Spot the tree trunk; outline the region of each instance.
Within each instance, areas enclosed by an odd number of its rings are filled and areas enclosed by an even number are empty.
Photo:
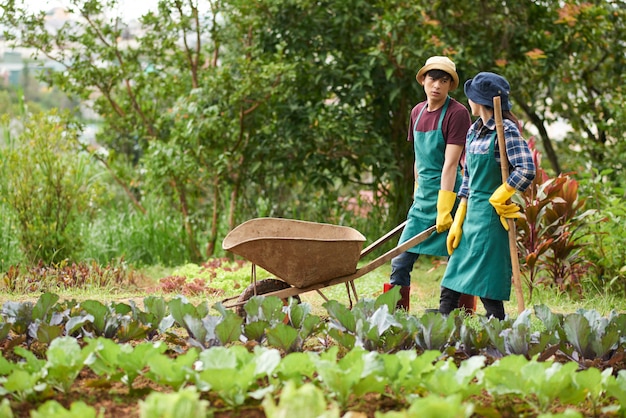
[[[186,194],[184,186],[179,186],[177,179],[172,179],[172,185],[174,189],[178,193],[180,208],[183,219],[184,228],[187,235],[187,246],[189,250],[191,259],[192,262],[197,263],[203,261],[202,255],[197,244],[195,237],[195,232],[193,226],[189,220],[189,209]]]
[[[546,155],[555,174],[555,175],[559,175],[561,172],[559,161],[546,129],[544,120],[535,112],[519,97],[515,97],[516,101],[522,108],[525,114],[527,115],[531,122],[537,129],[541,138],[543,147]]]
[[[205,254],[207,258],[211,258],[215,254],[215,250],[217,238],[218,224],[219,220],[218,211],[220,199],[219,179],[216,176],[214,183],[214,191],[212,213],[212,218],[210,235]]]

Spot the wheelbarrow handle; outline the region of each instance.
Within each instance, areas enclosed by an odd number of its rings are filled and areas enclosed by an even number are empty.
[[[361,251],[360,256],[360,260],[366,256],[383,244],[403,230],[406,225],[407,221],[405,221],[383,236],[371,244],[366,248]]]

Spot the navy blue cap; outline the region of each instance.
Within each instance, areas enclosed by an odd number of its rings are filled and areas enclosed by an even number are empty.
[[[510,86],[507,80],[503,77],[497,74],[489,72],[480,72],[472,79],[467,80],[464,85],[464,91],[467,97],[472,101],[479,104],[493,108],[493,98],[497,96],[501,96],[501,102],[502,110],[507,111],[511,109],[511,104],[509,100]]]

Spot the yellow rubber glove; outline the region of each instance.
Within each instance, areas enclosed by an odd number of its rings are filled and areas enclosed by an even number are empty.
[[[506,182],[497,188],[489,199],[489,201],[496,211],[500,218],[501,223],[504,229],[508,232],[509,228],[507,219],[515,219],[521,217],[520,208],[515,203],[506,203],[515,192],[514,188],[510,186]]]
[[[436,229],[438,233],[444,232],[449,229],[452,224],[453,220],[451,214],[454,204],[456,200],[456,193],[451,191],[443,190],[439,190],[438,197],[437,206]]]
[[[467,209],[467,200],[462,200],[459,205],[457,209],[456,213],[448,234],[446,241],[448,254],[452,255],[453,251],[457,248],[460,242],[462,234],[462,226],[466,215]]]

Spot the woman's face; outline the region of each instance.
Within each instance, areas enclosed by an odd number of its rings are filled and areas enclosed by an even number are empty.
[[[471,114],[474,116],[480,116],[480,105],[474,102],[470,99],[468,99],[469,107],[470,105]]]

